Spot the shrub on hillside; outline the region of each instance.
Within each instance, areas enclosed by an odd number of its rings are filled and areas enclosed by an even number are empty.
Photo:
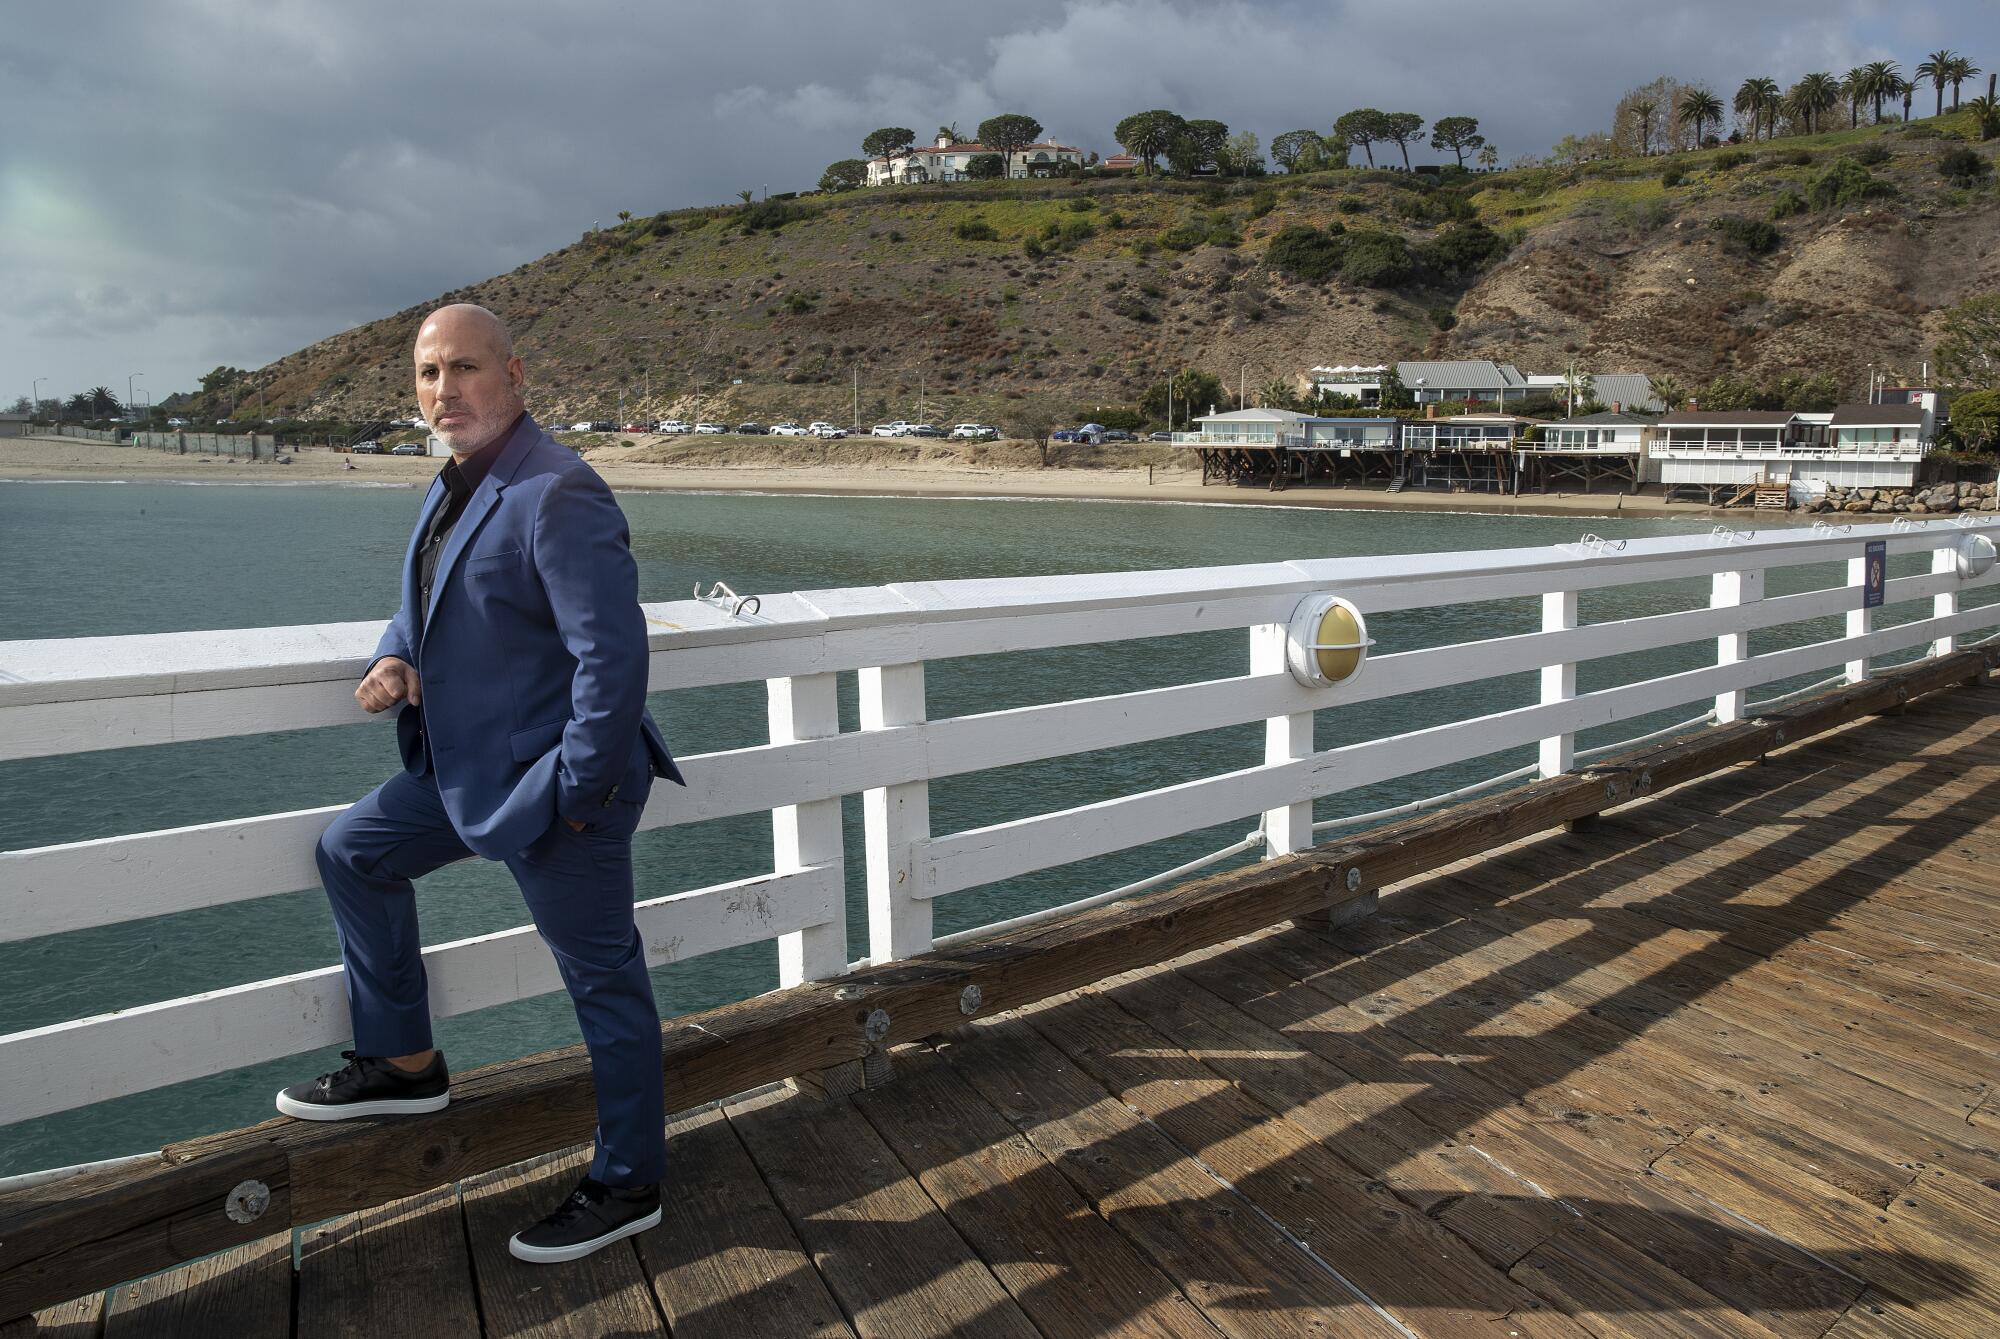
[[[1266,254],[1266,263],[1288,277],[1301,282],[1320,283],[1328,281],[1338,273],[1344,256],[1344,249],[1340,239],[1322,230],[1302,225],[1292,225],[1281,230],[1272,240]]]
[[[1368,201],[1364,197],[1350,195],[1346,195],[1339,198],[1336,202],[1336,207],[1340,213],[1349,214],[1368,212],[1369,207]]]
[[[1097,207],[1096,202],[1091,196],[1078,196],[1070,199],[1067,208],[1072,212],[1089,212]]]
[[[992,225],[982,219],[972,218],[959,221],[953,228],[954,235],[961,240],[976,241],[991,241],[998,240],[999,235]]]
[[[787,224],[811,216],[814,211],[808,207],[780,200],[767,200],[744,206],[737,218],[738,225],[745,231],[777,231]]]
[[[1805,212],[1807,207],[1804,197],[1798,191],[1786,189],[1774,194],[1769,216],[1774,220],[1780,220]]]
[[[1731,215],[1716,218],[1710,223],[1711,228],[1720,233],[1726,249],[1738,254],[1752,256],[1764,256],[1776,251],[1782,242],[1781,234],[1770,222]]]
[[[1506,242],[1484,224],[1476,221],[1451,223],[1419,248],[1418,256],[1426,266],[1435,271],[1453,274],[1472,274],[1506,251]]]
[[[1905,138],[1914,139],[1936,139],[1941,137],[1941,130],[1927,121],[1913,121],[1905,126],[1901,132]]]
[[[1875,166],[1887,162],[1892,156],[1887,147],[1879,142],[1871,142],[1854,147],[1845,155],[1866,166]]]
[[[1341,274],[1347,282],[1365,287],[1392,288],[1408,280],[1414,272],[1415,262],[1402,238],[1392,233],[1369,231],[1354,231],[1345,234]]]
[[[1204,226],[1197,224],[1182,224],[1161,233],[1157,239],[1158,245],[1164,249],[1180,252],[1189,251],[1201,245],[1205,239],[1207,230]]]
[[[1756,157],[1754,153],[1743,150],[1726,150],[1717,154],[1711,161],[1711,166],[1717,171],[1729,171],[1754,161]]]
[[[1685,171],[1682,165],[1676,163],[1667,165],[1661,172],[1660,180],[1663,187],[1669,189],[1679,186],[1685,180]]]
[[[1807,182],[1806,197],[1807,204],[1817,210],[1849,206],[1870,199],[1894,194],[1894,188],[1890,183],[1874,178],[1864,166],[1850,158],[1839,158],[1827,164]]]
[[[1937,164],[1940,175],[1959,186],[1969,186],[1990,170],[1988,165],[1980,155],[1969,147],[1960,146],[1948,149],[1940,155]]]

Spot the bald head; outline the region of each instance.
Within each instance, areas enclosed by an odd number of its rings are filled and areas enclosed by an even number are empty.
[[[482,344],[496,353],[502,363],[514,356],[511,335],[504,323],[490,310],[476,304],[456,303],[438,308],[425,318],[419,329],[417,343],[421,345],[426,334],[434,329],[447,332],[453,336],[469,342]]]
[[[508,431],[523,410],[524,371],[505,325],[491,311],[474,304],[451,304],[429,314],[419,328],[413,352],[416,385],[421,410],[437,435],[460,460],[486,447]]]

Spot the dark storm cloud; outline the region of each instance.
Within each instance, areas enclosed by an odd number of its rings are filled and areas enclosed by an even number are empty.
[[[998,110],[1030,111],[1059,139],[1111,153],[1110,127],[1129,111],[1164,105],[1270,136],[1366,104],[1478,117],[1505,157],[1542,152],[1562,134],[1602,128],[1620,91],[1662,73],[1707,81],[1726,97],[1751,72],[1781,79],[1885,56],[1911,67],[1928,49],[1949,44],[1993,65],[2000,25],[1986,0],[1704,0],[1633,4],[1612,0],[1451,0],[1406,4],[1024,0],[1011,6],[942,2],[647,4],[609,0],[500,5],[487,0],[330,4],[297,0],[166,0],[121,5],[35,0],[9,6],[0,55],[0,283],[0,401],[46,374],[67,390],[143,370],[156,398],[218,363],[257,364],[341,329],[531,259],[616,216],[812,185],[827,161],[857,154],[860,136],[881,123],[965,131]]]

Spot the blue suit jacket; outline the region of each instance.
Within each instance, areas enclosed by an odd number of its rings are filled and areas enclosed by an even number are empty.
[[[498,860],[529,846],[560,817],[591,824],[606,821],[612,802],[643,804],[654,775],[682,779],[644,703],[648,665],[647,635],[625,520],[608,487],[593,470],[524,414],[469,500],[437,563],[428,622],[418,621],[420,540],[447,491],[438,481],[429,490],[405,557],[400,608],[384,632],[375,659],[394,655],[419,670],[422,703],[402,707],[397,721],[401,756],[412,773],[433,770],[444,806],[461,838],[476,853]]]

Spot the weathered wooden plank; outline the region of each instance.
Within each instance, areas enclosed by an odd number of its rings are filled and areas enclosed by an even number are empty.
[[[828,1286],[863,1339],[932,1333],[1034,1339],[1038,1332],[1015,1301],[868,1124],[850,1105],[793,1094],[769,1094],[723,1107]]]
[[[2000,1258],[1990,1234],[1945,1238],[1913,1222],[1900,1220],[1864,1202],[1822,1187],[1805,1192],[1790,1168],[1772,1165],[1753,1145],[1719,1130],[1702,1130],[1656,1163],[1657,1173],[1685,1183],[1761,1227],[1796,1241],[1849,1273],[1912,1307],[1946,1334],[1953,1325],[1969,1326],[1975,1335],[1992,1332],[1984,1328],[2000,1310]]]
[[[854,1333],[721,1110],[714,1109],[668,1122],[668,1179],[663,1189],[663,1221],[659,1227],[636,1238],[638,1252],[672,1332],[728,1339],[837,1339]]]
[[[1815,1037],[1777,1038],[1737,1022],[1738,1014],[1708,1010],[1698,990],[1703,978],[1689,965],[1697,955],[1715,955],[1717,942],[1692,936],[1671,969],[1685,969],[1698,988],[1686,994],[1670,989],[1672,972],[1648,958],[1661,945],[1643,942],[1627,949],[1599,917],[1591,939],[1607,941],[1602,949],[1564,935],[1567,922],[1508,907],[1489,909],[1480,916],[1519,937],[1550,946],[1550,956],[1565,962],[1511,983],[1521,989],[1543,992],[1631,1029],[1634,1037],[1620,1049],[1635,1061],[1673,1072],[1698,1075],[1714,1096],[1696,1107],[1716,1122],[1751,1127],[1781,1142],[1803,1171],[1878,1204],[1906,1182],[1911,1162],[1943,1158],[2000,1173],[2000,1164],[1955,1137],[1956,1116],[1937,1111],[1941,1119],[1917,1120],[1918,1107],[1888,1089],[1835,1067],[1816,1051]],[[1484,895],[1451,879],[1426,881],[1418,894],[1431,903],[1469,906]]]
[[[896,1083],[852,1100],[1048,1339],[1090,1339],[1094,1336],[1215,1336],[1218,1332],[1165,1276],[1079,1196],[1072,1184],[937,1055],[900,1053]]]
[[[112,1289],[104,1317],[104,1339],[151,1339],[155,1336],[223,1334],[244,1339],[290,1339],[292,1332],[292,1240],[289,1231],[209,1256],[186,1266]]]
[[[1278,1051],[1258,1051],[1254,1039],[1229,1051],[1227,1068],[1175,1045],[1177,1038],[1147,1023],[1165,1009],[1152,1006],[1137,1018],[1112,997],[1093,994],[1031,1016],[1036,1029],[1181,1147],[1197,1150],[1208,1167],[1338,1270],[1351,1285],[1413,1331],[1437,1339],[1459,1336],[1487,1339],[1500,1334],[1580,1336],[1586,1332],[1565,1316],[1547,1311],[1538,1297],[1511,1284],[1470,1247],[1392,1194],[1366,1171],[1339,1156],[1344,1145],[1258,1103],[1234,1085],[1230,1070],[1289,1067],[1300,1057],[1280,1038]],[[1118,989],[1114,998],[1159,1007],[1163,995],[1203,992],[1163,974]]]
[[[944,1050],[954,1067],[1048,1159],[1056,1164],[1100,1213],[1145,1251],[1225,1335],[1292,1339],[1301,1334],[1384,1337],[1407,1334],[1340,1281],[1334,1270],[1254,1213],[1250,1205],[1200,1166],[1188,1152],[1104,1091],[1022,1020],[1003,1020],[962,1030]]]
[[[1993,1317],[1993,1325],[1982,1331],[1956,1326],[1948,1330],[1940,1329],[1934,1321],[1883,1294],[1869,1289],[1825,1335],[1823,1339],[1982,1339],[2000,1326],[2000,1312]]]
[[[295,1339],[371,1339],[395,1333],[401,1339],[451,1339],[480,1333],[480,1318],[458,1188],[445,1187],[306,1229],[300,1236]]]
[[[1816,1337],[1855,1295],[1855,1285],[1804,1254],[1724,1220],[1705,1200],[1647,1174],[1653,1158],[1673,1144],[1670,1136],[1634,1150],[1619,1119],[1575,1119],[1522,1112],[1510,1095],[1491,1088],[1492,1076],[1475,1066],[1473,1071],[1436,1070],[1436,1081],[1456,1083],[1474,1095],[1482,1089],[1494,1094],[1489,1114],[1464,1133],[1464,1142],[1596,1228],[1613,1233],[1657,1262],[1757,1318],[1778,1333]],[[1439,1213],[1448,1228],[1477,1222],[1485,1206],[1470,1196]],[[1289,946],[1311,936],[1300,931],[1253,945],[1273,963],[1286,963]]]
[[[989,1010],[1014,1007],[1313,911],[1765,752],[1770,748],[1983,672],[1996,651],[1988,648],[1922,664],[1770,716],[1606,760],[1595,771],[1538,782],[1500,796],[1388,826],[1360,839],[1036,925],[1018,933],[827,982],[817,982],[668,1023],[665,1066],[668,1087],[689,1102],[705,1101],[863,1057],[878,1043],[865,1029],[876,1011],[889,1016],[894,1040],[926,1036],[961,1022],[960,993],[976,984]],[[0,1253],[0,1317],[12,1317],[162,1264],[152,1205],[190,1214],[217,1201],[207,1182],[186,1179],[191,1169],[238,1149],[287,1161],[294,1201],[273,1202],[289,1221],[304,1222],[385,1202],[590,1136],[595,1107],[581,1046],[539,1055],[458,1078],[451,1108],[418,1122],[358,1122],[331,1128],[276,1122],[175,1146],[166,1164],[112,1173],[94,1213],[92,1246],[55,1271],[56,1252],[33,1248],[51,1267],[31,1278],[19,1274],[24,1240],[49,1241],[45,1233],[19,1230],[60,1209],[30,1191],[0,1195]],[[280,1224],[269,1217],[255,1225],[223,1225],[203,1240],[211,1250]],[[134,1268],[112,1261],[143,1257]]]
[[[1599,1333],[1628,1336],[1632,1339],[1770,1339],[1773,1331],[1728,1307],[1692,1283],[1670,1272],[1644,1269],[1645,1256],[1608,1235],[1563,1233],[1539,1246],[1511,1270],[1511,1277],[1556,1301]]]
[[[63,1304],[43,1309],[31,1315],[0,1323],[0,1339],[101,1339],[105,1302],[103,1293],[92,1293]]]
[[[668,1334],[630,1240],[612,1244],[582,1259],[560,1264],[534,1265],[512,1258],[507,1239],[551,1211],[588,1167],[592,1150],[584,1147],[466,1180],[462,1186],[462,1204],[485,1333],[539,1339],[592,1339],[604,1335],[639,1336]]]
[[[42,1306],[73,1298],[92,1286],[105,1286],[177,1265],[187,1259],[290,1226],[289,1171],[284,1152],[260,1141],[244,1141],[190,1167],[148,1162],[139,1172],[122,1167],[0,1194],[0,1317],[14,1318]],[[242,1202],[254,1207],[254,1187],[261,1185],[268,1192],[269,1205],[260,1216],[240,1224],[229,1215],[229,1199],[239,1186],[249,1187]]]

